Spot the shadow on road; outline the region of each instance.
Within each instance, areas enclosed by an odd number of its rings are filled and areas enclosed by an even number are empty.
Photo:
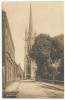
[[[64,89],[61,89],[56,87],[43,84],[42,86],[41,84],[41,87],[51,89],[62,91],[64,91]]]
[[[16,96],[18,92],[12,91],[14,92],[3,92],[3,98],[16,98]]]

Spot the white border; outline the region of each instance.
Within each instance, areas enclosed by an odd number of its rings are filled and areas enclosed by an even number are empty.
[[[2,16],[1,16],[1,10],[2,10],[2,2],[14,2],[14,1],[18,1],[19,2],[19,1],[64,1],[64,0],[0,0],[0,22],[1,22],[0,24],[0,100],[11,100],[6,98],[4,99],[4,98],[2,98]],[[65,17],[65,2],[64,2],[64,17]],[[64,52],[65,52],[65,41],[64,41]],[[26,100],[26,99],[19,98],[23,100]],[[65,18],[64,18],[64,24],[65,24]],[[65,65],[65,59],[64,59],[64,65]],[[64,98],[65,98],[65,92],[64,92]],[[52,100],[53,98],[47,98]],[[64,33],[65,33],[65,28],[64,28]],[[64,35],[64,39],[65,39],[65,35]],[[18,98],[15,99],[20,100]],[[64,54],[64,57],[65,57],[65,54]],[[64,68],[64,71],[65,71],[65,68]],[[65,80],[65,77],[64,77],[64,80]],[[65,82],[64,82],[64,85],[65,85]],[[65,86],[64,86],[64,89],[65,89]],[[44,99],[44,100],[47,100],[47,99]],[[62,99],[59,99],[59,100],[62,100]],[[13,99],[12,100],[14,100],[15,98]],[[64,25],[65,26],[65,25]],[[32,99],[33,100],[33,99]],[[40,99],[39,99],[40,100]]]
[[[0,99],[2,99],[2,23],[1,25],[2,21],[1,11],[2,5],[1,4],[2,0],[0,2]]]
[[[63,1],[65,0],[2,0],[0,1],[7,2],[11,2],[12,1],[12,2],[16,1],[20,2],[18,1]]]

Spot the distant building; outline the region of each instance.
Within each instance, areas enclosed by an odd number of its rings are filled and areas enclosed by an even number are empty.
[[[18,74],[18,80],[23,80],[23,75],[24,73],[19,63],[17,68],[18,68],[17,76]]]
[[[11,33],[8,21],[7,16],[5,11],[2,11],[2,79],[3,89],[4,89],[9,85],[14,82],[18,80],[18,76],[17,73],[19,69],[19,66],[16,64],[15,59],[15,49],[13,41],[11,34]],[[21,67],[19,72],[22,71]]]
[[[30,7],[30,11],[29,24],[29,28],[28,33],[26,29],[25,34],[25,56],[24,61],[25,59],[24,64],[25,78],[26,79],[33,79],[34,81],[35,77],[35,72],[36,66],[34,62],[33,62],[29,56],[29,52],[31,48],[33,43],[34,43],[34,38],[35,40],[36,33],[33,32],[33,26],[32,19],[32,15],[31,4]]]

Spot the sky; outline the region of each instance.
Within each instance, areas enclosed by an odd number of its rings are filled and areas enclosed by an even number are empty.
[[[37,34],[37,35],[41,33],[45,33],[50,35],[52,37],[58,35],[62,33],[64,33],[64,4],[62,0],[62,2],[60,1],[55,1],[57,2],[53,1],[54,2],[48,1],[43,1],[39,2],[41,1],[28,2],[20,1],[22,2],[18,1],[20,2],[3,2],[2,4],[2,8],[5,12],[6,11],[7,16],[11,32],[15,48],[15,60],[17,63],[17,64],[21,63],[20,64],[23,70],[24,68],[24,59],[25,47],[24,49],[25,45],[25,30],[27,29],[28,32],[29,21],[30,5],[31,3],[32,11],[32,15],[33,25],[33,29],[34,33],[36,30]]]

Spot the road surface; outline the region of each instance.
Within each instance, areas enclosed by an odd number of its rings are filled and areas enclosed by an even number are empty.
[[[38,82],[28,81],[21,81],[18,86],[17,90],[18,92],[16,96],[16,98],[63,98],[64,96],[64,91],[61,89],[56,88],[58,87],[54,88],[49,85],[44,83],[42,86],[42,84]]]

